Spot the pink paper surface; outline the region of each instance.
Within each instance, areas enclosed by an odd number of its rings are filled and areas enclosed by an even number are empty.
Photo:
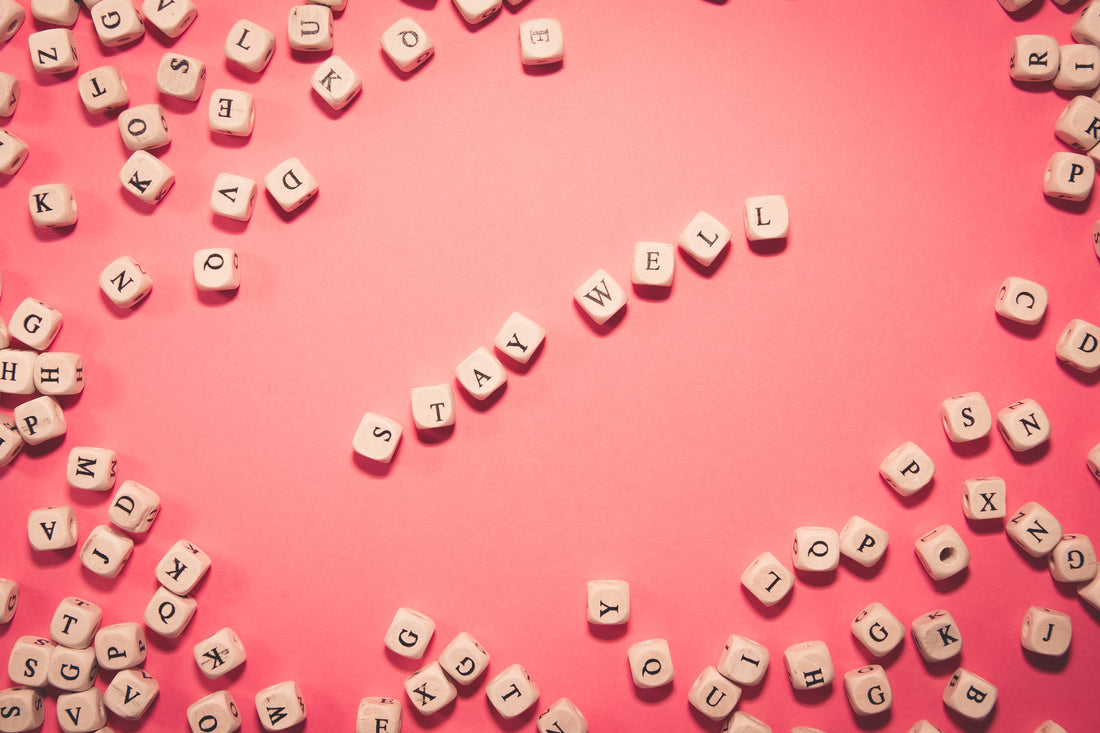
[[[309,91],[310,73],[328,54],[292,52],[287,45],[288,2],[201,3],[197,22],[176,41],[154,31],[125,49],[102,48],[85,9],[75,26],[81,69],[56,79],[34,73],[26,50],[32,19],[0,51],[0,67],[22,80],[22,101],[3,127],[30,143],[30,158],[15,176],[0,180],[0,314],[5,320],[26,296],[42,299],[65,314],[53,349],[85,356],[86,393],[61,399],[69,429],[64,438],[27,450],[0,474],[0,573],[24,588],[16,619],[0,628],[0,657],[22,635],[44,635],[59,600],[74,594],[103,605],[106,623],[138,620],[157,586],[152,569],[176,539],[191,539],[214,557],[193,621],[177,641],[152,637],[146,668],[163,686],[146,721],[111,720],[114,729],[186,731],[185,707],[217,688],[236,696],[246,732],[260,730],[252,699],[259,689],[290,678],[302,687],[311,731],[352,731],[362,696],[394,696],[405,704],[403,730],[534,730],[536,713],[563,695],[579,705],[593,731],[721,729],[688,706],[689,686],[735,632],[768,645],[773,666],[738,706],[777,729],[904,730],[923,717],[944,731],[1031,731],[1048,717],[1077,732],[1095,728],[1093,693],[1100,615],[1015,546],[999,526],[968,522],[961,512],[962,481],[987,474],[1006,478],[1010,510],[1037,500],[1073,531],[1100,539],[1100,487],[1084,463],[1099,438],[1097,380],[1058,364],[1053,347],[1071,318],[1100,322],[1099,267],[1090,237],[1096,204],[1053,204],[1040,190],[1057,116],[1071,95],[1009,80],[1008,45],[1014,35],[1044,32],[1066,43],[1079,1],[1007,15],[997,3],[603,2],[531,1],[470,27],[447,0],[352,0],[336,20],[336,52],[364,77],[362,97],[337,114]],[[74,445],[116,449],[119,481],[136,479],[162,496],[163,511],[118,578],[104,581],[83,568],[75,552],[32,552],[26,538],[26,516],[34,507],[73,504],[83,538],[105,518],[110,496],[68,489],[64,464]],[[849,633],[850,620],[870,601],[881,601],[905,624],[931,609],[950,609],[965,640],[960,660],[925,665],[910,638],[885,663],[896,701],[890,714],[859,720],[845,701],[842,673],[875,662]],[[178,180],[158,207],[135,203],[117,184],[126,152],[114,118],[86,114],[75,90],[78,74],[108,62],[120,68],[134,104],[164,104],[174,141],[158,154]],[[504,394],[482,406],[458,396],[456,426],[443,436],[417,435],[408,410],[410,388],[454,381],[454,366],[494,336],[513,310],[547,328],[546,344],[527,370],[511,364]],[[840,527],[857,513],[891,532],[890,551],[871,571],[845,561],[832,575],[800,574],[789,603],[765,610],[740,588],[740,572],[764,550],[789,564],[796,526]],[[482,681],[430,719],[412,712],[402,681],[466,630],[490,651],[489,676],[520,662],[542,694],[533,712],[507,722],[491,710]],[[975,445],[952,446],[938,422],[942,399],[980,390],[995,412],[1021,398],[1036,398],[1054,425],[1048,446],[1018,456],[995,434]],[[729,253],[708,269],[679,258],[670,296],[647,299],[629,288],[634,242],[673,242],[699,209],[715,215],[735,232]],[[321,184],[308,208],[286,216],[263,193],[247,225],[210,215],[209,192],[219,171],[261,179],[287,157],[298,157]],[[933,583],[911,551],[917,538],[943,523],[957,528],[973,556],[965,576]],[[1022,651],[1019,627],[1031,604],[1069,613],[1075,634],[1067,658],[1049,661]],[[970,723],[944,709],[942,691],[958,664],[996,683],[1001,697],[990,721]],[[383,29],[408,14],[434,38],[437,56],[413,74],[398,74],[377,47]],[[814,638],[828,643],[838,679],[827,691],[794,693],[782,668],[783,649]],[[936,461],[934,486],[903,500],[876,475],[882,458],[911,439]],[[140,261],[155,280],[151,297],[132,312],[113,308],[96,286],[101,268],[124,253]],[[788,197],[792,225],[785,243],[748,246],[741,229],[743,199],[778,192]],[[263,74],[238,71],[221,56],[228,29],[242,17],[275,31],[278,49]],[[1039,327],[1016,327],[993,314],[994,296],[1009,274],[1046,285],[1051,303]],[[572,303],[572,290],[602,267],[630,292],[626,315],[599,329]],[[518,23],[543,16],[561,20],[567,53],[561,66],[532,71],[519,64]],[[633,612],[628,626],[601,631],[585,622],[585,582],[603,577],[629,580]],[[211,134],[205,121],[211,90],[244,89],[256,96],[256,130],[245,140]],[[236,296],[198,293],[190,269],[195,249],[230,246],[239,251],[243,281]],[[626,648],[646,638],[668,639],[677,676],[670,688],[644,693],[631,684]],[[192,104],[157,94],[155,67],[167,49],[207,61],[205,95]],[[28,215],[28,189],[57,181],[74,187],[81,218],[64,232],[35,230]],[[209,682],[192,661],[192,645],[226,625],[239,633],[249,653],[243,669]],[[381,639],[399,606],[431,615],[438,630],[421,662],[387,653]],[[400,420],[406,433],[389,467],[355,456],[350,440],[367,410]],[[3,395],[7,415],[23,398]],[[45,730],[58,729],[51,700]]]

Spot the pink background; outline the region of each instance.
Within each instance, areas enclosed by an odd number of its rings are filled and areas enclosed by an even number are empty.
[[[397,607],[417,608],[438,622],[427,663],[460,631],[470,631],[491,653],[490,675],[521,662],[542,691],[538,709],[567,695],[597,730],[719,730],[687,705],[689,685],[735,631],[767,644],[774,662],[760,688],[747,688],[740,707],[781,731],[796,725],[902,731],[924,716],[945,731],[1030,731],[1049,716],[1072,731],[1092,730],[1100,617],[999,531],[968,523],[960,510],[963,479],[994,474],[1007,479],[1010,510],[1036,499],[1074,530],[1100,539],[1100,485],[1086,472],[1085,455],[1100,439],[1096,380],[1058,365],[1053,346],[1070,318],[1100,322],[1099,269],[1090,238],[1096,204],[1058,205],[1043,198],[1040,184],[1066,94],[1009,80],[1008,41],[1019,33],[1048,33],[1067,43],[1077,1],[1009,17],[995,1],[904,3],[531,1],[478,27],[467,26],[448,0],[352,0],[336,22],[336,52],[364,77],[362,98],[336,114],[309,91],[309,75],[325,54],[292,53],[285,40],[289,2],[202,3],[196,24],[172,43],[154,31],[122,51],[101,48],[86,10],[76,24],[81,70],[55,80],[32,71],[25,44],[32,20],[0,52],[0,67],[23,80],[23,101],[5,126],[32,146],[20,173],[0,182],[2,317],[30,295],[61,309],[66,322],[52,348],[84,354],[87,390],[63,401],[70,430],[62,440],[28,450],[0,475],[0,573],[24,585],[18,616],[0,630],[0,658],[21,634],[44,634],[58,601],[75,594],[103,605],[106,624],[138,619],[157,586],[151,569],[176,539],[191,539],[215,558],[191,625],[178,641],[153,639],[146,669],[163,682],[161,696],[144,724],[111,723],[118,729],[186,731],[185,707],[211,690],[229,688],[242,708],[245,731],[260,730],[251,699],[259,689],[290,678],[302,685],[312,731],[351,731],[360,697],[390,695],[405,701],[404,730],[534,730],[534,714],[505,722],[489,708],[482,683],[432,719],[411,712],[401,683],[418,665],[387,654],[381,640]],[[852,617],[878,599],[904,623],[940,606],[953,612],[965,640],[960,664],[998,685],[1001,700],[991,721],[975,726],[947,713],[940,697],[955,664],[925,666],[910,639],[886,663],[895,698],[892,714],[862,722],[850,712],[839,677],[870,659],[848,631]],[[33,553],[26,540],[26,513],[38,506],[74,504],[83,537],[105,519],[109,497],[67,488],[66,455],[76,445],[117,449],[120,481],[133,478],[161,494],[164,510],[117,580],[88,573],[74,553]],[[418,438],[409,415],[409,389],[442,382],[517,309],[548,329],[544,351],[487,409],[458,398],[456,427],[445,439]],[[731,252],[707,271],[680,258],[668,299],[636,297],[613,328],[594,329],[572,302],[572,290],[601,266],[627,288],[634,241],[672,241],[700,208],[735,230]],[[174,140],[161,154],[178,183],[156,209],[133,202],[116,181],[126,154],[113,119],[86,115],[76,92],[76,75],[107,62],[120,68],[135,103],[162,102]],[[871,572],[846,563],[826,578],[801,574],[788,604],[765,612],[739,586],[740,571],[766,549],[790,564],[790,535],[800,525],[840,527],[856,512],[892,533],[886,560]],[[996,435],[976,446],[953,448],[938,423],[941,400],[977,389],[995,411],[1025,396],[1038,400],[1054,423],[1050,446],[1020,457]],[[208,196],[218,171],[257,178],[291,155],[298,157],[320,182],[320,197],[298,215],[282,215],[263,194],[247,225],[211,217]],[[960,530],[974,558],[964,578],[933,584],[911,551],[917,537],[945,522]],[[1035,603],[1070,613],[1075,639],[1066,660],[1027,658],[1017,638],[1025,610]],[[937,463],[933,488],[903,501],[877,477],[879,461],[905,440],[917,441]],[[828,693],[795,694],[784,677],[782,650],[811,638],[827,641],[839,678]],[[397,74],[377,48],[382,30],[409,14],[435,38],[438,56],[410,76]],[[151,297],[133,312],[115,310],[96,288],[99,270],[123,253],[140,260],[156,281]],[[276,56],[260,76],[231,69],[220,53],[230,25],[243,16],[277,33]],[[785,193],[793,225],[785,246],[748,246],[740,230],[745,196]],[[992,304],[1005,276],[1027,276],[1050,289],[1050,309],[1037,329],[999,322]],[[596,632],[584,621],[585,582],[606,576],[631,582],[633,615],[625,630]],[[158,97],[154,71],[166,47],[208,62],[207,92],[197,104]],[[256,95],[256,131],[245,141],[210,134],[205,119],[210,89],[242,88]],[[518,23],[539,16],[561,20],[567,55],[561,68],[530,72],[519,64]],[[653,636],[669,640],[677,676],[670,690],[652,695],[634,690],[625,649]],[[197,293],[190,270],[193,250],[220,245],[239,250],[243,282],[236,297]],[[73,186],[81,220],[67,233],[36,231],[27,214],[27,189],[51,181]],[[191,660],[192,645],[225,625],[237,630],[249,650],[243,670],[208,682]],[[349,443],[366,410],[401,420],[407,432],[388,469],[356,457]]]

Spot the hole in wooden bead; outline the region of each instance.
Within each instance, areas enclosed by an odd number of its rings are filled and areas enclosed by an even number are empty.
[[[954,548],[948,547],[940,549],[939,558],[941,562],[949,564],[954,562],[957,558],[957,554]]]

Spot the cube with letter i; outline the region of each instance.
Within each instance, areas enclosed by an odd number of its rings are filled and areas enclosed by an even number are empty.
[[[770,651],[762,644],[743,636],[733,634],[727,640],[717,666],[718,672],[738,685],[756,685],[762,681],[770,662]]]
[[[555,63],[561,61],[564,55],[564,42],[561,25],[558,20],[550,18],[526,20],[520,23],[519,32],[522,64],[527,65],[541,65]]]
[[[1058,72],[1053,81],[1053,86],[1057,89],[1068,91],[1089,91],[1095,89],[1100,83],[1100,48],[1091,44],[1064,44],[1059,47],[1059,57]]]
[[[788,569],[770,552],[765,552],[756,558],[741,575],[741,584],[765,606],[772,606],[783,600],[793,588],[794,574]]]

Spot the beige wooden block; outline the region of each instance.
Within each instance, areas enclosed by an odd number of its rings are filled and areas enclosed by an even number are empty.
[[[879,665],[869,665],[845,673],[843,679],[846,696],[853,712],[858,716],[870,716],[890,710],[893,702],[892,691],[885,669]]]
[[[970,553],[959,533],[949,525],[941,525],[922,536],[915,542],[915,551],[924,569],[935,580],[943,580],[961,572],[968,567],[970,560]]]
[[[8,333],[11,339],[15,339],[36,351],[42,351],[48,349],[61,329],[63,322],[63,314],[51,305],[35,298],[27,297],[13,311],[8,323]]]
[[[311,76],[311,87],[332,109],[338,111],[344,109],[362,92],[362,80],[358,73],[340,56],[332,55],[318,66]]]
[[[224,172],[217,175],[211,194],[210,207],[214,214],[241,221],[248,221],[252,215],[258,190],[256,181],[250,178]]]
[[[432,663],[408,676],[404,684],[406,694],[411,702],[413,709],[424,715],[431,715],[443,709],[457,697],[457,689],[437,661]]]
[[[47,683],[61,692],[80,692],[92,688],[97,676],[98,669],[94,650],[90,647],[76,649],[58,645],[52,652],[47,672]]]
[[[355,733],[399,733],[401,728],[402,708],[400,701],[393,698],[374,696],[369,696],[361,699],[357,712]]]
[[[732,634],[727,640],[717,666],[718,672],[736,684],[742,686],[753,686],[759,684],[763,679],[770,662],[770,652],[763,644],[740,635]]]
[[[457,683],[465,686],[473,683],[481,677],[488,667],[490,659],[488,652],[469,632],[460,632],[443,650],[439,656],[439,663],[443,670]]]
[[[992,414],[984,396],[978,392],[969,392],[948,398],[941,403],[941,422],[948,437],[954,443],[968,442],[985,437],[991,432],[993,423]]]
[[[575,703],[567,698],[563,697],[558,699],[536,718],[536,728],[539,733],[588,733],[588,722]]]
[[[207,75],[206,63],[199,59],[168,51],[161,57],[156,74],[156,86],[160,93],[188,101],[198,101],[204,89]]]
[[[772,606],[779,602],[789,594],[793,587],[794,577],[793,573],[785,566],[770,552],[765,552],[758,556],[746,569],[741,576],[741,584],[765,606]]]
[[[197,16],[198,8],[192,0],[144,0],[141,6],[141,11],[146,21],[152,25],[169,38],[178,38],[188,29]]]
[[[922,657],[929,663],[941,662],[961,654],[963,643],[962,636],[953,617],[947,610],[938,609],[917,617],[911,624],[911,634]]]
[[[903,624],[881,603],[876,601],[869,604],[855,617],[851,624],[851,633],[874,657],[882,657],[891,653],[904,639],[906,630]]]
[[[773,729],[761,720],[743,711],[735,711],[722,729],[722,733],[772,733]]]
[[[371,412],[367,412],[362,419],[353,438],[352,447],[355,452],[379,463],[389,463],[392,459],[400,442],[403,429],[400,423],[378,414]]]
[[[1053,81],[1053,87],[1065,91],[1088,92],[1100,85],[1100,48],[1091,44],[1064,44],[1059,47],[1059,62],[1058,71]]]
[[[55,26],[73,26],[79,16],[81,6],[72,0],[28,0],[32,16],[43,24]]]
[[[1017,81],[1049,81],[1054,79],[1059,72],[1060,56],[1058,41],[1052,36],[1040,34],[1027,34],[1014,37],[1011,41],[1009,55],[1009,76]]]
[[[693,683],[688,694],[688,701],[694,708],[707,717],[713,720],[721,720],[730,716],[740,699],[741,689],[731,681],[720,674],[714,666],[707,666],[700,674]]]
[[[63,412],[59,404],[51,396],[40,396],[18,405],[14,411],[14,419],[22,439],[29,445],[37,445],[66,434],[67,427]]]
[[[57,644],[49,639],[41,637],[28,635],[19,637],[13,645],[8,660],[7,675],[16,685],[38,688],[46,686],[49,663]]]
[[[108,518],[117,527],[131,533],[143,534],[148,531],[159,514],[161,506],[160,497],[151,489],[133,480],[126,480],[116,490],[107,511]]]
[[[1095,180],[1095,162],[1087,155],[1069,152],[1056,152],[1049,159],[1043,178],[1043,192],[1048,197],[1070,201],[1083,201],[1089,198]]]
[[[66,396],[82,393],[84,386],[84,359],[79,353],[51,351],[39,354],[35,359],[34,374],[35,388],[40,394],[54,396]]]
[[[198,546],[188,540],[180,540],[173,544],[156,566],[154,572],[157,581],[167,590],[177,595],[182,596],[189,594],[208,572],[212,564],[212,558]]]
[[[455,6],[467,22],[471,24],[479,24],[495,16],[500,10],[502,6],[502,0],[452,0]]]
[[[289,158],[272,169],[264,178],[265,187],[275,202],[286,212],[292,212],[301,207],[316,196],[319,190],[318,182],[298,158]]]
[[[669,646],[666,640],[657,638],[641,641],[630,646],[627,653],[628,661],[634,683],[636,687],[644,689],[659,687],[671,683],[674,678],[674,671]]]
[[[381,48],[396,68],[407,73],[419,68],[434,55],[434,43],[428,34],[412,18],[403,17],[391,25],[381,36]]]
[[[130,96],[128,88],[119,70],[114,65],[105,65],[93,69],[81,75],[77,82],[78,92],[85,109],[92,114],[107,114],[124,108],[129,104]]]
[[[134,42],[144,37],[145,29],[143,19],[140,12],[134,5],[132,0],[100,0],[90,10],[95,30],[102,45],[108,47],[120,47]]]
[[[194,645],[193,654],[196,663],[202,673],[209,679],[217,679],[240,667],[245,662],[247,657],[245,647],[238,634],[229,627],[224,627],[212,635]]]
[[[291,7],[288,17],[288,45],[293,49],[300,51],[323,51],[332,49],[334,44],[334,23],[332,9],[326,6],[315,4],[305,4]]]
[[[114,671],[136,667],[143,664],[147,655],[147,639],[144,627],[137,622],[123,622],[101,627],[96,633],[93,646],[100,669]]]
[[[909,496],[928,486],[933,480],[935,469],[932,459],[916,444],[911,441],[904,443],[889,454],[879,466],[879,472],[884,481],[900,495]]]
[[[71,449],[67,463],[66,476],[69,486],[73,488],[94,491],[107,491],[114,487],[117,471],[117,453],[111,449],[86,446],[78,446]]]
[[[256,108],[254,96],[249,91],[230,89],[216,89],[211,92],[208,110],[208,127],[213,132],[233,136],[245,137],[252,134],[255,122]]]
[[[197,602],[189,596],[179,596],[172,593],[163,587],[159,587],[153,595],[146,607],[143,617],[146,628],[166,638],[177,638],[182,634],[197,610]]]
[[[1100,369],[1100,328],[1082,319],[1073,319],[1066,326],[1056,345],[1056,355],[1059,360],[1084,373],[1093,373]]]
[[[32,65],[36,72],[49,75],[59,75],[75,70],[79,65],[79,60],[74,32],[67,28],[51,28],[31,33],[28,37],[28,46]]]
[[[42,726],[45,717],[43,696],[36,690],[29,687],[13,687],[5,689],[0,689],[0,730],[13,733],[19,733],[36,730]]]
[[[29,147],[26,142],[14,134],[4,129],[0,129],[0,175],[12,176],[19,171],[29,155]]]
[[[589,623],[599,625],[619,625],[627,623],[630,617],[630,590],[628,581],[609,579],[607,580],[595,580],[587,582],[587,619]]]
[[[1053,551],[1063,536],[1062,525],[1052,513],[1037,502],[1028,502],[1011,515],[1006,525],[1006,531],[1011,539],[1022,549],[1033,557],[1044,557]]]
[[[0,577],[0,624],[5,624],[10,622],[14,616],[18,606],[20,595],[20,587],[18,582],[14,580]]]
[[[112,713],[125,720],[137,720],[143,717],[159,694],[160,686],[157,680],[142,668],[128,668],[118,672],[108,686],[104,695],[105,704]]]
[[[815,640],[799,643],[788,647],[784,653],[784,658],[788,679],[793,689],[798,690],[810,689],[830,685],[836,677],[830,653],[826,643]]]
[[[1077,594],[1080,599],[1087,603],[1095,609],[1100,611],[1100,572],[1092,580],[1077,584]]]
[[[92,572],[105,578],[114,578],[120,573],[131,555],[134,547],[134,540],[109,525],[99,525],[91,530],[80,550],[80,562]]]
[[[866,567],[872,567],[882,558],[888,547],[890,533],[858,515],[853,515],[844,526],[839,535],[840,553],[845,556]]]
[[[1048,291],[1040,284],[1020,277],[1010,276],[1003,281],[996,298],[995,305],[995,312],[1004,318],[1029,325],[1035,325],[1043,318],[1049,299]]]
[[[1044,656],[1061,657],[1069,650],[1072,637],[1072,622],[1069,614],[1040,606],[1031,606],[1026,610],[1021,629],[1021,645],[1027,650]]]
[[[31,395],[35,394],[34,375],[34,366],[37,356],[34,351],[19,349],[0,349],[0,394]]]
[[[486,400],[506,384],[507,380],[507,373],[501,364],[486,347],[479,347],[456,367],[456,379],[461,387],[474,399],[480,401]]]
[[[717,219],[704,211],[699,211],[678,237],[678,244],[683,251],[705,267],[710,266],[727,247],[730,243],[731,231]]]
[[[962,499],[964,515],[968,518],[976,520],[993,519],[1003,519],[1007,514],[1007,489],[1005,479],[998,477],[984,477],[964,480]]]
[[[1052,576],[1057,582],[1075,583],[1088,582],[1096,576],[1098,567],[1096,551],[1091,540],[1087,536],[1080,534],[1065,534],[1048,557],[1049,568]]]
[[[418,429],[427,430],[448,427],[455,424],[455,406],[453,390],[450,384],[442,384],[432,386],[413,388],[411,392],[411,406],[414,423]]]
[[[255,697],[255,705],[261,724],[265,730],[271,732],[285,730],[306,721],[306,708],[301,690],[295,681],[285,681],[266,688],[257,693]]]
[[[410,608],[402,607],[397,610],[384,637],[384,645],[396,654],[411,659],[418,659],[422,658],[435,631],[435,621],[425,614]]]
[[[519,35],[521,54],[521,62],[525,65],[543,65],[561,62],[564,56],[564,38],[560,21],[553,18],[542,18],[522,21],[519,26]]]
[[[240,273],[239,258],[237,252],[230,248],[221,247],[197,250],[192,257],[194,281],[198,290],[206,292],[229,291],[236,290],[240,284]]]
[[[225,57],[232,62],[250,71],[259,72],[264,70],[273,56],[276,40],[274,33],[259,25],[243,18],[233,25],[228,34],[223,49]]]
[[[961,667],[956,670],[948,683],[942,696],[946,706],[965,718],[976,721],[988,718],[996,704],[998,695],[997,687],[987,680]]]
[[[490,703],[499,715],[506,719],[514,718],[524,713],[537,703],[539,696],[539,690],[526,670],[520,664],[512,664],[497,675],[486,684],[485,692]]]
[[[144,203],[154,205],[160,202],[172,187],[175,181],[175,174],[166,164],[145,150],[136,150],[124,164],[119,173],[119,181],[125,191]]]
[[[10,117],[16,112],[21,94],[21,83],[18,78],[6,72],[0,72],[0,117]]]
[[[192,733],[233,733],[241,728],[241,721],[239,709],[231,693],[225,690],[220,690],[205,696],[188,706],[186,716]]]
[[[77,542],[77,522],[75,513],[70,505],[63,505],[36,509],[29,513],[27,525],[28,538],[32,548],[37,551],[58,550],[74,547]]]
[[[1020,452],[1032,449],[1048,441],[1051,434],[1051,424],[1039,403],[1033,399],[1028,398],[1014,403],[1002,409],[997,416],[998,428],[1004,440],[1013,451]]]
[[[8,465],[18,456],[25,444],[13,419],[9,416],[0,413],[0,467]]]
[[[594,323],[601,325],[608,321],[626,306],[627,302],[626,293],[616,281],[604,270],[600,268],[574,291],[574,299]]]
[[[792,544],[792,559],[795,569],[811,572],[828,572],[834,570],[838,567],[840,555],[839,546],[839,536],[835,529],[825,527],[800,527],[795,529]]]
[[[746,198],[744,206],[744,222],[746,238],[750,241],[781,239],[787,237],[789,233],[789,207],[784,195],[768,195]]]
[[[105,727],[108,717],[103,693],[98,688],[92,687],[82,691],[59,694],[57,700],[57,715],[59,726],[64,733],[87,733],[93,731],[110,730]]]
[[[28,205],[32,222],[37,228],[52,229],[73,226],[78,220],[78,208],[75,194],[71,186],[61,183],[52,183],[32,187],[28,194]]]
[[[673,246],[669,244],[656,242],[636,242],[632,262],[632,284],[657,288],[669,288],[673,284],[675,268],[675,254]]]
[[[152,279],[141,264],[129,256],[122,256],[108,264],[101,272],[99,278],[99,287],[113,304],[121,308],[133,308],[142,302],[150,294],[153,284]]]
[[[518,364],[528,364],[546,338],[546,330],[541,326],[529,318],[518,312],[513,312],[508,318],[494,339],[495,348],[506,355]]]

